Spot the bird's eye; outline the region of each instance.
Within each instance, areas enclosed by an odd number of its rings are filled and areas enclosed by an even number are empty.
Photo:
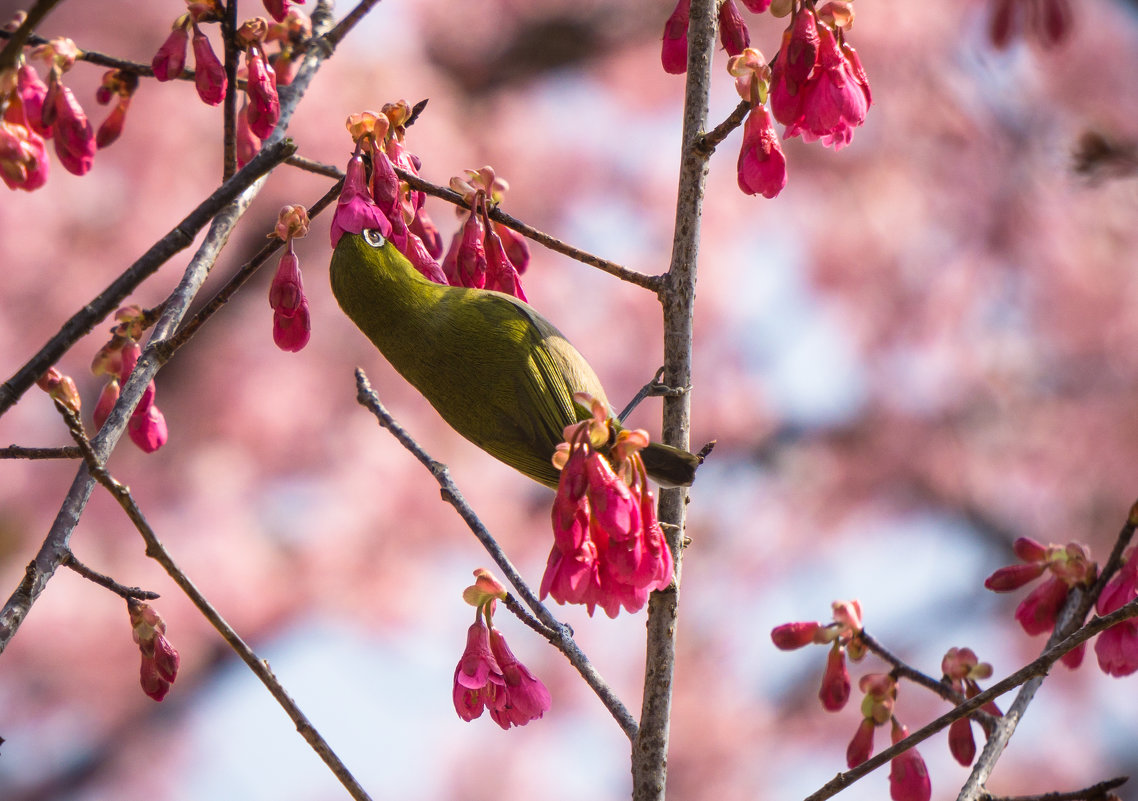
[[[375,248],[381,248],[387,241],[377,229],[366,229],[362,231],[362,235],[365,241],[371,246]]]

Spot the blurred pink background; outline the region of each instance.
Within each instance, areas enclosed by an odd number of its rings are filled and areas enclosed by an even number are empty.
[[[1013,537],[1087,542],[1101,561],[1138,493],[1138,277],[1135,179],[1093,181],[1072,172],[1072,151],[1085,130],[1138,139],[1138,19],[1132,3],[1078,0],[1071,40],[1054,51],[1021,41],[995,52],[985,37],[987,3],[919,4],[859,0],[852,35],[873,85],[874,107],[848,149],[785,142],[790,184],[774,202],[742,196],[735,184],[738,131],[718,148],[708,180],[698,288],[692,446],[719,440],[691,493],[668,794],[678,801],[803,797],[844,768],[845,745],[860,720],[857,694],[841,714],[824,713],[815,699],[824,651],[776,652],[768,631],[786,620],[828,619],[832,599],[860,598],[869,632],[916,666],[936,676],[945,649],[968,644],[1003,677],[1039,652],[1010,617],[1018,598],[983,591],[983,577],[1010,560]],[[327,215],[297,245],[313,315],[313,341],[297,355],[273,347],[265,270],[159,374],[157,401],[170,423],[170,443],[151,456],[124,442],[109,462],[183,568],[274,671],[376,799],[622,799],[629,794],[628,741],[560,655],[502,611],[497,618],[517,655],[550,685],[554,706],[542,721],[504,733],[487,718],[466,724],[453,713],[449,684],[472,614],[459,595],[486,558],[423,469],[355,401],[353,368],[364,366],[386,406],[452,475],[519,568],[536,586],[550,546],[549,493],[452,434],[339,311],[327,285]],[[398,98],[431,102],[407,139],[433,183],[488,163],[511,183],[504,210],[566,241],[646,273],[663,272],[670,256],[683,80],[659,69],[659,39],[670,2],[384,0],[321,69],[289,130],[304,156],[343,166],[351,149],[344,117]],[[122,600],[62,569],[0,660],[0,797],[6,801],[240,798],[304,801],[347,797],[265,692],[160,570],[119,508],[98,490],[72,540],[78,558],[125,583],[153,589],[184,665],[169,698],[155,705],[137,687],[138,658]],[[54,164],[47,187],[0,201],[0,361],[8,378],[58,327],[216,187],[220,172],[220,110],[200,104],[190,84],[142,83],[122,137],[79,179]],[[1055,669],[988,785],[1002,795],[1073,789],[1137,769],[1134,681],[1105,678],[1090,655],[1079,672]],[[620,406],[661,364],[660,311],[650,294],[535,246],[525,291],[591,361]],[[0,594],[11,594],[47,531],[75,471],[74,463],[7,461],[0,464]],[[62,3],[41,31],[72,36],[80,46],[148,63],[182,3]],[[610,619],[555,609],[636,715],[643,667],[643,613]],[[216,265],[203,300],[262,244],[281,204],[315,202],[329,180],[280,167]],[[0,442],[32,446],[69,444],[48,397],[34,389],[0,420]],[[943,734],[922,745],[937,798],[953,798],[968,772],[951,760]],[[78,344],[58,365],[78,382],[89,417],[101,385],[87,370],[109,323]],[[949,706],[906,684],[896,712],[914,730]],[[191,250],[174,257],[131,301],[153,306],[175,286]],[[97,125],[105,112],[92,101],[103,69],[80,63],[66,78]],[[738,102],[718,52],[710,120],[721,121]],[[782,23],[746,13],[754,46],[773,56]],[[885,798],[886,770],[849,789],[847,799]],[[631,422],[658,431],[659,402],[647,401]],[[428,208],[449,239],[454,212],[432,199]],[[872,657],[852,669],[853,678],[883,669]],[[259,3],[243,3],[241,17],[264,13]],[[24,4],[0,2],[3,19]]]

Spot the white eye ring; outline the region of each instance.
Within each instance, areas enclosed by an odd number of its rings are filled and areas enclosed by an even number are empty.
[[[381,248],[386,242],[386,240],[380,232],[376,229],[363,229],[362,235],[366,243],[375,248]]]

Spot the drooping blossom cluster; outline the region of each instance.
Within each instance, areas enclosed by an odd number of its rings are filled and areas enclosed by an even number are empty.
[[[91,367],[93,375],[106,375],[108,379],[99,397],[93,415],[96,429],[101,428],[119,398],[121,382],[125,382],[133,371],[141,353],[139,341],[147,324],[147,315],[136,305],[117,310],[115,318],[118,322],[111,332],[111,338],[95,356]],[[146,453],[155,451],[168,441],[168,431],[165,417],[155,403],[156,383],[151,379],[128,422],[128,433],[133,443]]]
[[[520,281],[520,274],[525,271],[529,261],[529,250],[524,238],[512,230],[489,219],[489,208],[500,204],[508,185],[503,179],[496,177],[492,168],[487,166],[476,171],[468,169],[463,177],[452,177],[449,187],[462,195],[469,208],[468,212],[460,208],[456,209],[460,218],[465,217],[463,225],[454,235],[442,264],[449,283],[455,286],[495,290],[526,300]]]
[[[275,70],[269,62],[264,46],[269,30],[269,25],[263,18],[257,17],[244,23],[237,31],[236,40],[245,52],[245,99],[237,119],[237,161],[239,166],[243,166],[260,150],[262,141],[270,135],[280,117],[280,108]]]
[[[1020,537],[1013,543],[1013,550],[1023,563],[1001,567],[985,580],[984,586],[990,590],[1001,592],[1013,591],[1048,573],[1049,577],[1032,591],[1017,607],[1015,617],[1027,633],[1033,636],[1052,631],[1071,590],[1077,586],[1086,587],[1093,583],[1097,575],[1097,567],[1085,545],[1073,542],[1065,546],[1053,544],[1045,546],[1027,537]],[[1081,664],[1085,651],[1085,642],[1064,655],[1060,660],[1068,667],[1074,669]]]
[[[452,696],[457,715],[468,722],[481,716],[484,710],[489,710],[491,718],[504,730],[541,718],[551,705],[551,697],[547,688],[511,651],[500,631],[492,626],[492,616],[497,600],[506,598],[506,591],[488,571],[480,568],[474,572],[477,582],[464,590],[463,599],[476,608],[476,621],[468,630],[466,647],[455,669]]]
[[[977,679],[989,679],[993,672],[991,664],[979,661],[973,649],[952,647],[948,651],[942,660],[943,681],[968,700],[981,692]],[[976,753],[970,718],[966,717],[957,720],[950,724],[948,736],[950,750],[954,758],[965,767],[971,765]],[[1002,713],[994,702],[989,702],[981,708],[992,715],[999,717]]]
[[[784,138],[800,136],[807,142],[818,140],[836,150],[850,143],[854,129],[863,123],[872,100],[868,80],[857,53],[845,38],[854,18],[852,0],[746,0],[745,5],[754,13],[769,10],[776,17],[790,16],[778,53],[769,65],[759,50],[750,47],[750,38],[746,23],[733,0],[718,5],[720,41],[729,55],[728,70],[735,79],[737,92],[752,108],[744,121],[743,142],[737,165],[738,184],[744,193],[774,198],[786,185],[786,161],[774,124],[776,120],[785,126]],[[667,73],[686,72],[690,0],[681,0],[665,24],[661,61]]]
[[[988,0],[990,7],[988,34],[990,40],[996,48],[1002,49],[1008,47],[1012,40],[1020,36],[1033,39],[1045,48],[1057,47],[1068,38],[1072,30],[1073,16],[1069,0]]]
[[[806,142],[818,141],[837,150],[851,143],[854,129],[863,123],[871,103],[871,93],[867,77],[856,51],[844,38],[853,21],[853,8],[850,0],[831,0],[818,6],[811,0],[795,1],[788,28],[784,31],[780,50],[772,63],[771,84],[771,109],[776,119],[786,126],[785,138],[801,135]]]
[[[680,0],[665,24],[661,57],[664,70],[671,74],[683,74],[687,70],[688,32],[690,13],[690,0]],[[734,0],[725,0],[718,7],[718,25],[720,42],[730,56],[740,55],[750,44],[749,30]],[[772,5],[771,0],[743,0],[743,4],[753,13],[762,13]]]
[[[1138,620],[1129,617],[1098,635],[1094,650],[1101,670],[1111,676],[1120,677],[1132,674],[1138,670]],[[1108,615],[1138,597],[1138,548],[1132,546],[1124,554],[1124,563],[1119,571],[1106,585],[1096,603],[1096,610],[1099,615]]]
[[[145,694],[156,701],[163,701],[176,677],[180,662],[179,654],[165,637],[166,625],[162,618],[149,604],[128,598],[128,611],[132,628],[132,636],[141,653],[140,683]]]
[[[50,367],[36,382],[37,386],[46,392],[53,399],[57,401],[77,416],[81,409],[81,399],[74,381],[70,376],[63,374],[55,367]]]
[[[576,402],[592,410],[592,419],[566,427],[565,438],[552,459],[561,472],[552,511],[554,541],[541,584],[540,597],[551,596],[556,602],[586,604],[590,616],[598,605],[611,617],[616,617],[622,606],[631,613],[643,608],[651,591],[664,589],[672,582],[673,557],[656,515],[654,498],[648,487],[646,471],[638,451],[649,444],[647,433],[641,430],[614,432],[604,404],[582,393],[573,396]],[[608,445],[608,459],[600,450]]]
[[[285,242],[285,250],[279,262],[277,271],[270,285],[269,300],[273,313],[273,341],[283,351],[297,352],[307,344],[311,335],[311,321],[308,301],[304,292],[298,258],[294,251],[293,240],[308,235],[309,217],[306,209],[300,205],[289,205],[280,210],[274,234]]]
[[[214,51],[208,37],[200,28],[204,23],[221,22],[226,14],[220,0],[187,0],[187,12],[176,19],[172,25],[172,30],[153,58],[151,64],[156,79],[161,82],[173,80],[180,77],[186,63],[188,41],[192,47],[194,58],[194,80],[196,90],[201,100],[212,107],[220,104],[226,93],[228,82],[224,66]]]
[[[83,176],[91,169],[96,149],[111,144],[121,132],[130,98],[137,86],[137,77],[115,69],[106,74],[95,98],[104,105],[116,96],[119,100],[96,134],[86,114],[71,89],[63,83],[62,75],[70,69],[82,53],[69,38],[61,37],[31,49],[30,59],[43,59],[49,68],[46,84],[22,53],[15,66],[0,73],[0,177],[10,189],[34,190],[44,185],[48,177],[47,138],[54,142],[56,154],[64,168],[76,175]],[[13,29],[22,22],[23,11],[7,28]]]
[[[861,661],[866,651],[865,646],[860,637],[862,626],[862,614],[860,604],[857,600],[832,602],[833,622],[826,624],[819,622],[796,622],[783,624],[774,628],[771,633],[772,642],[781,650],[794,650],[810,644],[829,644],[830,648],[819,694],[822,705],[827,711],[838,711],[845,707],[850,693],[850,680],[845,658],[847,653],[852,661]]]
[[[438,260],[443,254],[442,237],[425,209],[425,193],[400,180],[395,168],[417,176],[421,161],[405,147],[406,126],[414,110],[403,100],[385,105],[380,113],[362,112],[349,117],[346,125],[356,144],[330,230],[333,247],[344,232],[358,233],[367,228],[377,228],[423,275],[436,283],[503,291],[525,300],[518,278],[529,262],[529,249],[521,235],[489,219],[489,210],[499,202],[507,186],[490,167],[466,171],[464,177],[451,179],[451,187],[460,192],[471,208],[458,210],[467,219],[454,238],[441,266]],[[371,171],[369,178],[364,157],[370,155]]]

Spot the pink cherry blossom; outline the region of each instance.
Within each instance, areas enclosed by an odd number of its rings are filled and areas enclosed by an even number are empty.
[[[452,695],[456,711],[462,719],[469,722],[480,716],[486,707],[492,710],[501,710],[506,704],[505,682],[501,669],[490,647],[489,630],[484,622],[480,619],[468,629],[466,648],[455,669]]]
[[[280,117],[280,109],[274,70],[267,62],[259,45],[250,48],[247,52],[246,60],[248,73],[246,87],[249,103],[246,113],[250,131],[262,141],[270,135]]]
[[[786,185],[787,177],[785,157],[770,115],[765,107],[759,105],[749,113],[744,124],[743,141],[737,164],[737,178],[740,189],[747,194],[761,194],[768,199],[777,196]]]
[[[720,42],[730,56],[736,56],[743,52],[750,44],[749,32],[745,23],[734,0],[724,0],[718,11]]]
[[[173,29],[163,44],[152,59],[151,65],[156,79],[161,82],[169,81],[179,77],[185,67],[189,35],[185,25],[176,22]]]
[[[521,726],[533,720],[541,718],[551,705],[551,696],[545,685],[523,664],[519,662],[507,645],[504,636],[494,627],[489,632],[491,652],[499,667],[502,677],[502,686],[497,690],[505,697],[501,707],[491,707],[490,715],[504,730],[514,726]]]
[[[95,135],[86,115],[69,87],[59,84],[54,95],[54,110],[53,135],[56,153],[65,169],[76,175],[85,175],[91,168],[96,148]]]
[[[668,74],[681,74],[686,73],[688,44],[687,34],[690,14],[690,0],[678,0],[677,5],[665,24],[661,55],[662,66]]]

